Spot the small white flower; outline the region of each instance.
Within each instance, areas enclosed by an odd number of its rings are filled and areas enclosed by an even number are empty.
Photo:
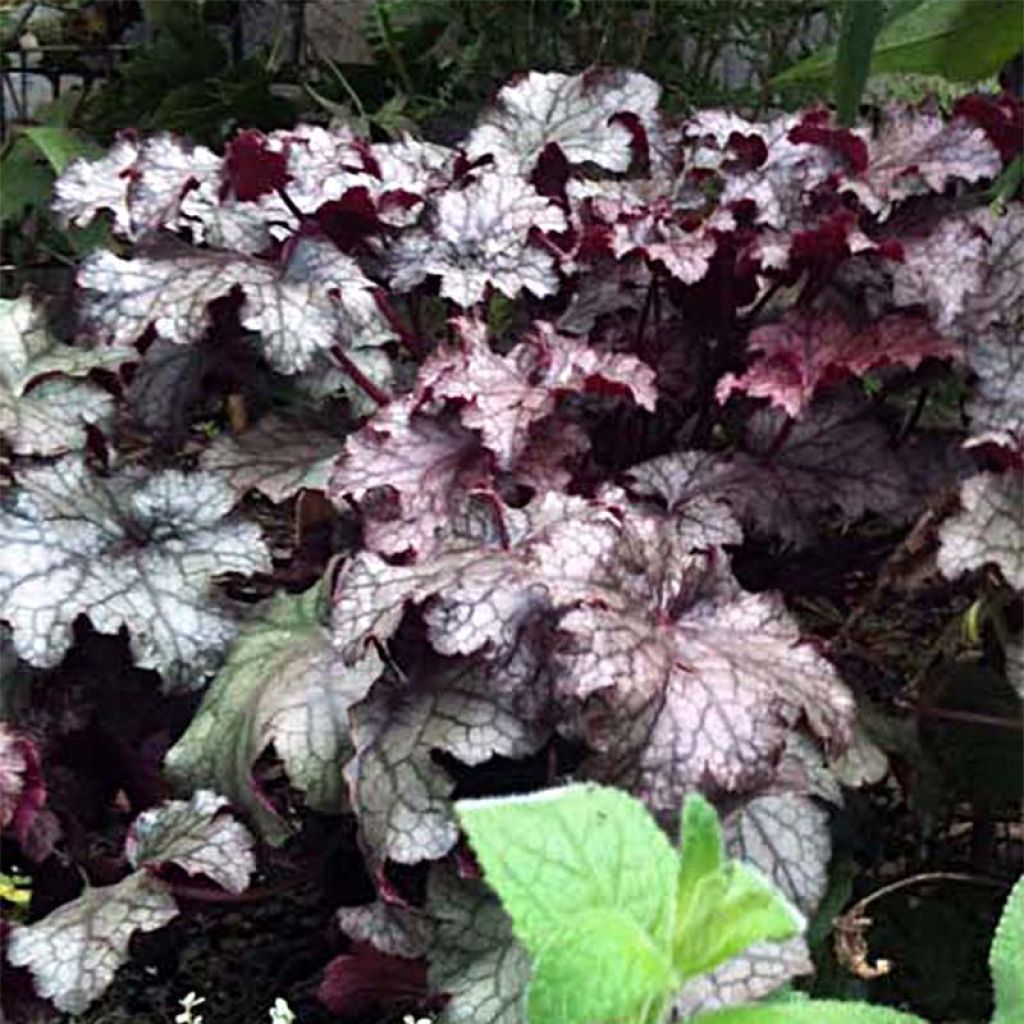
[[[294,1013],[285,999],[279,997],[275,999],[273,1007],[269,1010],[270,1024],[293,1024],[296,1018]]]
[[[426,1017],[417,1018],[410,1014],[408,1014],[403,1017],[403,1024],[433,1024],[433,1019]]]
[[[203,1018],[201,1014],[197,1015],[193,1015],[194,1008],[206,1002],[204,997],[199,996],[194,992],[190,992],[178,1002],[182,1008],[182,1012],[175,1017],[175,1024],[202,1024]]]

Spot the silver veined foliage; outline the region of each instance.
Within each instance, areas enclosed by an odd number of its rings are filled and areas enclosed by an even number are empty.
[[[133,934],[162,928],[179,914],[169,887],[156,872],[163,864],[174,864],[191,875],[201,875],[237,894],[244,891],[255,868],[251,837],[244,826],[222,813],[227,802],[209,791],[199,789],[188,802],[172,801],[138,816],[126,845],[126,853],[134,871],[118,882],[105,886],[87,886],[81,894],[33,924],[14,927],[6,951],[12,965],[30,968],[39,994],[51,1000],[57,1008],[69,1013],[83,1013],[109,986],[118,968],[128,960],[128,948]]]
[[[253,573],[269,568],[268,554],[256,525],[226,518],[235,500],[233,489],[212,474],[169,471],[151,476],[132,468],[105,478],[87,469],[83,462],[69,457],[53,465],[29,468],[19,472],[19,485],[0,514],[0,616],[12,626],[15,652],[33,665],[50,666],[58,663],[72,642],[71,624],[83,613],[101,633],[127,628],[136,664],[162,672],[167,689],[196,688],[216,666],[236,632],[236,621],[226,602],[215,593],[213,579],[225,573]]]

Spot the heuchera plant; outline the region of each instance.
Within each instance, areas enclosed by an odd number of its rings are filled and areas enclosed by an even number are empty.
[[[752,538],[793,550],[866,517],[907,526],[948,488],[960,500],[941,527],[938,567],[950,580],[983,567],[1006,588],[1024,588],[1021,491],[1024,460],[1021,203],[991,210],[985,193],[1019,147],[1020,105],[973,96],[946,119],[927,108],[890,108],[873,127],[839,128],[825,109],[753,121],[719,110],[672,121],[658,114],[659,86],[638,73],[530,74],[506,86],[460,147],[365,140],[340,127],[239,134],[222,155],[172,136],[122,136],[102,159],[75,161],[56,185],[55,211],[77,226],[109,217],[115,243],[82,262],[73,343],[53,339],[41,309],[25,296],[0,308],[0,421],[14,478],[0,510],[0,612],[4,671],[12,676],[62,662],[84,618],[99,633],[125,632],[137,665],[158,671],[167,694],[208,687],[191,724],[165,757],[165,778],[183,794],[211,790],[229,799],[267,843],[282,843],[298,826],[297,806],[355,814],[368,864],[431,862],[426,899],[411,910],[384,881],[378,903],[341,911],[339,924],[358,944],[328,967],[321,998],[336,1009],[371,976],[444,995],[447,1024],[522,1024],[533,945],[520,946],[501,907],[449,857],[461,834],[451,801],[457,775],[489,761],[549,753],[553,770],[632,792],[673,832],[686,795],[699,790],[722,807],[729,853],[759,868],[805,916],[823,896],[830,852],[826,804],[886,769],[857,727],[854,699],[822,646],[809,639],[777,593],[748,590],[730,567],[734,548]],[[218,795],[144,812],[135,831],[158,832],[156,815],[182,817],[190,851],[154,841],[129,848],[116,889],[93,888],[44,919],[14,928],[7,957],[31,968],[39,991],[64,1008],[80,1009],[102,994],[136,930],[158,927],[174,912],[173,899],[151,878],[170,862],[236,890],[238,832],[226,844]],[[313,588],[300,566],[289,577],[246,512],[253,490],[276,503],[321,490],[359,534]],[[672,998],[679,1017],[759,998],[812,968],[803,937],[771,934],[722,965],[703,964]],[[60,826],[43,812],[46,766],[29,731],[0,737],[3,825],[51,850]],[[205,445],[181,443],[212,397],[227,398],[234,429]],[[963,422],[944,426],[924,414],[935,381],[964,390]],[[275,756],[291,784],[287,800],[263,785],[266,756]],[[256,606],[255,594],[283,578],[290,586]],[[138,426],[155,441],[140,451]]]

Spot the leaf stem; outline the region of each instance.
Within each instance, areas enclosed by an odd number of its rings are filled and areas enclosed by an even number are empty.
[[[358,367],[344,352],[339,346],[333,346],[331,352],[342,368],[359,388],[365,392],[376,404],[383,406],[390,402],[391,396],[380,388],[361,371]]]
[[[296,217],[300,224],[304,223],[307,219],[306,215],[302,212],[291,198],[283,187],[279,187],[276,191],[291,213]]]

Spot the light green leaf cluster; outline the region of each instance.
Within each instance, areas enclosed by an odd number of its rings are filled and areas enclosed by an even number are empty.
[[[591,785],[575,785],[530,796],[460,802],[455,809],[490,883],[501,898],[517,936],[534,959],[534,974],[526,998],[531,1024],[653,1024],[664,1019],[672,998],[686,979],[704,973],[759,941],[787,939],[802,930],[803,918],[773,886],[753,868],[726,858],[716,811],[700,796],[689,797],[684,808],[682,850],[676,851],[640,802],[618,790]]]

